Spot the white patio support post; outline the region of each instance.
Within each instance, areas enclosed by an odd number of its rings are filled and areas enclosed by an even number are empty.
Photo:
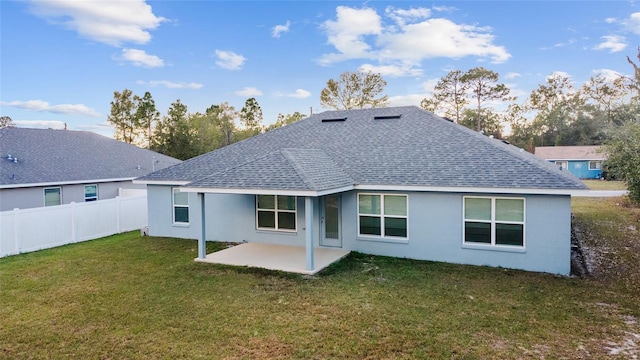
[[[306,260],[306,270],[310,271],[314,270],[314,242],[313,205],[312,197],[307,196],[305,199],[305,224],[306,232],[305,236]]]
[[[206,259],[206,230],[205,201],[205,197],[204,193],[198,193],[197,195],[199,200],[201,212],[201,233],[198,240],[198,259]]]

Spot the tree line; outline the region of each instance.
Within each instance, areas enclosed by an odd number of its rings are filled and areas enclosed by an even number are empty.
[[[512,94],[508,86],[500,82],[498,73],[483,67],[476,67],[466,71],[454,70],[438,80],[433,92],[421,101],[421,107],[459,124],[493,137],[505,140],[532,153],[537,146],[605,145],[611,154],[607,163],[610,173],[625,179],[635,201],[640,202],[640,68],[631,58],[627,57],[634,70],[633,77],[596,75],[576,89],[567,74],[552,73],[522,101]],[[141,97],[126,89],[122,92],[115,91],[108,120],[115,128],[115,139],[144,146],[161,153],[181,159],[187,159],[296,121],[306,117],[299,112],[279,116],[271,126],[263,126],[262,109],[255,98],[248,98],[240,112],[226,102],[212,105],[203,112],[189,113],[186,105],[178,99],[169,108],[165,116],[160,115],[149,91]],[[320,103],[324,108],[343,109],[386,107],[389,99],[384,93],[386,82],[381,75],[368,71],[346,72],[335,79],[329,79],[320,94]],[[505,133],[505,126],[511,129]]]
[[[255,98],[247,99],[242,109],[238,111],[226,102],[211,105],[203,112],[189,113],[187,106],[178,99],[171,104],[165,115],[161,116],[149,91],[142,96],[135,95],[130,89],[125,89],[121,92],[115,91],[108,120],[115,128],[114,137],[118,140],[147,148],[183,160],[196,156],[296,121],[306,117],[299,112],[284,115],[280,113],[274,123],[268,126],[263,125],[262,109]]]

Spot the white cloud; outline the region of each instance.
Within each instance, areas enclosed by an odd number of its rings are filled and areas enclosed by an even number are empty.
[[[164,61],[158,57],[154,55],[148,55],[145,51],[136,49],[122,49],[122,59],[133,63],[133,65],[138,66],[150,68],[160,67],[164,67]]]
[[[296,89],[295,92],[291,93],[274,92],[272,96],[279,97],[285,97],[298,98],[302,99],[303,98],[308,98],[311,94],[312,93],[304,89]]]
[[[289,31],[290,23],[290,21],[287,21],[286,24],[282,25],[277,25],[273,27],[272,32],[272,37],[277,38],[279,38],[281,34]]]
[[[442,78],[431,78],[433,79],[428,79],[422,83],[422,87],[425,91],[425,96],[431,94],[432,94],[435,89],[435,87],[441,79]]]
[[[61,121],[47,120],[14,120],[14,122],[17,127],[32,128],[56,129],[61,130],[65,128],[65,123]]]
[[[423,92],[418,93],[394,96],[389,97],[389,105],[392,106],[420,106],[421,101],[425,98],[431,95],[440,78],[435,78],[424,81],[421,85]]]
[[[378,73],[384,76],[396,77],[407,76],[421,76],[423,72],[421,69],[418,69],[409,64],[399,65],[380,65],[364,64],[358,68],[361,71],[370,71],[374,73]]]
[[[309,91],[302,89],[296,89],[296,90],[294,93],[286,95],[286,96],[296,98],[306,98],[312,95],[311,94]]]
[[[610,53],[618,52],[624,50],[627,45],[626,40],[623,36],[612,35],[608,36],[602,36],[603,42],[593,48],[596,50],[606,50],[608,49]]]
[[[203,84],[190,82],[192,83],[180,82],[178,83],[165,80],[156,80],[147,82],[141,81],[135,82],[142,85],[148,85],[152,87],[164,86],[164,87],[172,89],[199,89],[203,87]]]
[[[328,64],[344,60],[358,58],[370,58],[370,46],[365,40],[364,36],[371,35],[378,35],[382,33],[382,29],[381,18],[374,9],[367,8],[359,9],[352,8],[345,6],[338,6],[336,9],[336,20],[327,20],[321,25],[328,37],[328,43],[334,46],[338,51],[338,53],[326,54],[319,60],[321,64]]]
[[[216,62],[217,65],[225,69],[232,70],[239,70],[247,59],[243,56],[235,53],[231,51],[215,50],[215,55],[218,60]]]
[[[521,74],[514,72],[509,72],[503,77],[508,80],[509,79],[514,79],[522,76],[521,75]]]
[[[593,72],[592,73],[597,76],[599,75],[608,80],[611,81],[618,79],[625,75],[623,75],[618,72],[614,70],[608,69],[595,69],[591,71]]]
[[[493,35],[489,34],[487,28],[483,28],[472,25],[457,24],[447,19],[441,18],[436,18],[417,23],[404,26],[400,33],[386,33],[378,38],[378,42],[382,47],[379,57],[391,59],[397,58],[414,61],[437,57],[460,58],[468,56],[489,57],[493,63],[502,63],[508,60],[511,56],[504,47],[493,44]]]
[[[262,96],[263,92],[258,89],[254,87],[246,87],[241,90],[234,92],[234,94],[240,96],[251,97]]]
[[[351,59],[364,59],[377,60],[383,65],[396,62],[415,65],[426,59],[438,57],[457,58],[472,56],[491,59],[493,63],[502,63],[508,60],[511,56],[505,48],[494,44],[494,37],[491,33],[491,28],[474,25],[459,24],[444,18],[430,18],[432,10],[423,8],[397,9],[390,7],[386,9],[385,16],[394,23],[388,26],[374,9],[367,8],[357,9],[339,5],[336,10],[336,19],[325,21],[322,26],[329,44],[334,46],[337,52],[325,54],[317,61],[323,65]]]
[[[40,100],[29,100],[27,101],[12,101],[8,102],[4,101],[0,101],[0,105],[40,112],[46,112],[69,115],[83,115],[95,117],[99,117],[103,115],[90,108],[82,104],[68,104],[50,105],[48,102]]]
[[[386,16],[394,20],[398,24],[402,26],[409,22],[414,22],[418,20],[430,18],[431,14],[431,10],[426,8],[412,8],[407,10],[405,9],[396,9],[391,6],[385,9]]]
[[[629,18],[622,21],[623,25],[632,33],[640,35],[640,12],[635,12],[637,13],[632,13]]]
[[[94,1],[59,0],[55,1],[31,1],[30,9],[33,14],[49,21],[54,24],[63,26],[76,32],[83,37],[114,46],[119,46],[123,43],[132,42],[130,43],[144,44],[150,41],[151,37],[149,31],[157,28],[166,19],[153,14],[151,6],[143,0],[113,1]]]
[[[389,106],[409,106],[413,105],[416,106],[420,106],[421,101],[426,97],[426,95],[418,94],[407,94],[409,95],[391,96],[388,100]]]

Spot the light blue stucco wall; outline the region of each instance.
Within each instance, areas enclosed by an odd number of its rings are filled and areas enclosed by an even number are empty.
[[[561,274],[570,274],[570,197],[539,195],[517,196],[526,198],[525,247],[508,251],[488,247],[482,248],[465,246],[462,241],[463,223],[463,197],[468,194],[414,192],[402,193],[408,195],[408,239],[403,241],[386,241],[382,239],[375,241],[358,236],[357,221],[357,191],[342,193],[341,230],[344,249],[370,254],[475,265],[483,265]],[[300,197],[297,202],[297,231],[292,233],[257,230],[255,220],[255,197],[251,195],[206,194],[207,240],[237,242],[260,242],[304,246],[305,233],[304,222],[304,198]],[[196,194],[190,194],[190,226],[172,226],[171,188],[167,186],[148,186],[149,221],[150,235],[196,239],[200,233],[200,208]],[[319,200],[314,198],[315,245],[318,246],[321,233],[319,227]],[[474,194],[480,196],[493,196],[485,194]]]
[[[345,238],[344,247],[351,250],[372,254],[465,264],[494,266],[560,274],[570,274],[570,196],[545,196],[537,195],[521,196],[526,199],[525,248],[506,251],[488,247],[472,247],[463,245],[463,196],[506,196],[504,195],[432,193],[409,193],[409,204],[408,241],[404,243],[374,241],[358,236],[357,221],[357,199],[356,192],[343,194],[343,226]]]
[[[299,246],[305,246],[305,236],[304,197],[297,198],[297,232],[287,232],[260,230],[256,230],[255,207],[255,195],[205,194],[205,212],[207,220],[206,229],[206,238],[210,241],[239,242],[259,242]],[[173,212],[170,186],[147,185],[149,234],[153,236],[162,236],[192,239],[198,239],[201,233],[200,204],[196,193],[189,193],[189,224],[173,224]],[[318,214],[317,209],[314,213],[314,225],[318,227]],[[314,209],[318,208],[318,201],[314,198]]]
[[[602,169],[594,170],[589,170],[589,160],[568,160],[567,163],[568,168],[566,169],[569,171],[575,176],[580,179],[600,179],[602,176]],[[556,160],[551,160],[549,161],[555,163]],[[564,160],[557,160],[560,161],[566,161]]]

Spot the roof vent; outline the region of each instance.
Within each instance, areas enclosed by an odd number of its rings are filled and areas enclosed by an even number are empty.
[[[345,117],[343,118],[331,118],[323,119],[320,121],[325,122],[344,122],[347,118]]]
[[[395,115],[390,115],[374,116],[374,120],[381,120],[396,119],[400,119],[402,115],[401,114],[397,114]]]

